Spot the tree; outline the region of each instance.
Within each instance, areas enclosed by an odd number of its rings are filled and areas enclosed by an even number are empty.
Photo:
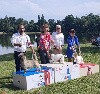
[[[50,31],[52,32],[56,29],[55,28],[56,23],[54,19],[49,19],[48,22],[50,27]]]

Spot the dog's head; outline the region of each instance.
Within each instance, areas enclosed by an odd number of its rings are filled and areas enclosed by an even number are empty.
[[[20,53],[18,56],[21,61],[27,60],[26,59],[26,57],[24,53]]]

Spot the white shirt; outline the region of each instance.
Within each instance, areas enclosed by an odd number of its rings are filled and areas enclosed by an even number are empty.
[[[23,35],[20,35],[20,33],[17,33],[13,34],[13,35],[11,39],[11,42],[14,47],[14,51],[21,52],[25,52],[28,46],[33,46],[31,44],[29,45],[27,44],[31,43],[30,38],[29,36],[24,33]],[[14,43],[21,43],[23,45],[21,47],[17,46],[14,46]]]
[[[59,46],[64,45],[64,37],[63,33],[59,33],[59,35],[57,32],[53,32],[52,34],[52,38],[54,41],[54,45],[58,47],[61,47]]]

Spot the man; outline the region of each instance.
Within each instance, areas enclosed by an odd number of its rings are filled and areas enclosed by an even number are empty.
[[[64,36],[62,32],[61,34],[61,25],[56,25],[56,32],[53,32],[52,35],[52,39],[54,40],[53,53],[54,54],[62,54],[62,48],[64,45]]]
[[[12,39],[11,37],[11,42],[14,47],[14,56],[16,68],[16,72],[19,71],[20,71],[20,68],[22,70],[20,63],[20,61],[18,57],[19,54],[21,53],[25,53],[28,46],[29,47],[30,47],[32,51],[33,55],[34,53],[33,45],[31,43],[30,38],[26,33],[25,35],[25,31],[24,33],[25,29],[24,25],[20,24],[22,25],[19,25],[19,29],[17,33],[13,34]]]

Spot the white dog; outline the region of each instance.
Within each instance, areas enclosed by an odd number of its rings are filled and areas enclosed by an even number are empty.
[[[82,56],[77,54],[77,52],[75,52],[74,54],[73,52],[74,61],[78,64],[84,64],[84,62]]]
[[[64,63],[64,55],[60,54],[51,54],[50,64],[51,63]]]
[[[27,60],[25,55],[23,54],[25,53],[20,53],[18,56],[20,60],[21,64],[21,66],[24,70],[24,74],[28,68],[32,68],[34,65],[38,68],[40,68],[40,66],[38,62],[36,54],[34,54],[34,58],[36,59],[28,60]]]

